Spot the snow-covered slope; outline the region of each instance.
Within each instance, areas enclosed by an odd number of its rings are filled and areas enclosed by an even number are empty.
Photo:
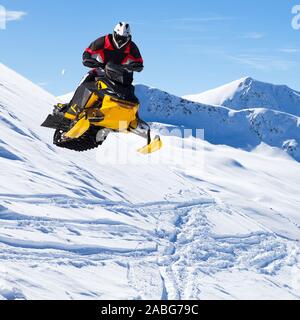
[[[190,137],[183,139],[166,135],[164,139],[165,148],[151,160],[135,153],[135,148],[143,143],[138,137],[111,135],[102,149],[82,154],[57,149],[51,145],[51,132],[38,126],[50,110],[55,99],[49,94],[0,64],[0,175],[0,298],[7,299],[144,299],[182,299],[195,298],[240,299],[247,298],[300,299],[299,279],[300,237],[299,193],[300,175],[299,164],[278,149],[262,144],[251,153],[228,146],[218,146]],[[139,163],[114,164],[116,154],[110,152],[118,143],[123,154],[127,153],[130,159],[138,159]],[[152,103],[145,107],[145,114],[154,117],[155,112],[148,113]],[[171,125],[156,124],[156,128],[167,128]],[[163,158],[164,163],[154,162],[158,158]],[[189,119],[187,112],[182,121]],[[184,161],[176,161],[184,155]]]
[[[66,103],[70,102],[70,101],[72,98],[74,94],[74,92],[69,93],[61,96],[56,97],[58,98],[56,99],[62,103]]]
[[[278,147],[288,152],[291,156],[300,161],[300,118],[290,114],[264,108],[255,109],[235,110],[225,107],[208,105],[199,103],[195,103],[143,85],[139,85],[136,90],[137,94],[141,101],[143,107],[141,113],[142,117],[149,121],[154,121],[176,125],[194,129],[204,129],[205,133],[205,139],[214,144],[223,144],[248,150],[256,147],[262,142],[274,147]]]
[[[213,105],[221,105],[229,108],[238,110],[250,108],[264,108],[276,110],[292,114],[300,117],[300,92],[295,91],[284,85],[275,85],[258,81],[251,78],[250,76],[233,82],[212,90],[196,95],[185,96],[186,99],[196,102]]]

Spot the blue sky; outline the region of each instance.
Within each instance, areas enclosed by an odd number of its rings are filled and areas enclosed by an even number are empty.
[[[210,89],[245,76],[251,76],[259,80],[288,85],[300,91],[299,75],[300,71],[300,30],[294,30],[291,25],[293,5],[300,4],[300,0],[256,0],[248,1],[226,0],[204,0],[200,1],[190,0],[181,1],[175,0],[128,1],[70,0],[0,0],[0,4],[10,13],[10,19],[5,30],[0,30],[0,62],[9,66],[56,95],[64,94],[73,90],[87,70],[81,63],[82,52],[91,41],[102,35],[109,33],[117,22],[122,20],[131,22],[135,40],[144,56],[145,64],[144,72],[136,76],[136,82],[156,87],[178,95],[197,93]]]

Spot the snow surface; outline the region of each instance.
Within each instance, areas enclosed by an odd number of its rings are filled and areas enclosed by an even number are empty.
[[[299,194],[300,176],[299,163],[280,149],[257,140],[250,152],[227,145],[217,145],[191,137],[183,139],[166,134],[163,138],[165,147],[159,154],[166,160],[162,165],[150,163],[148,157],[139,157],[139,164],[114,165],[110,150],[119,142],[125,153],[127,145],[140,146],[143,142],[139,137],[123,135],[111,135],[101,149],[80,154],[58,149],[51,145],[52,132],[39,126],[49,112],[56,99],[43,90],[4,66],[0,64],[0,172],[1,176],[0,199],[0,298],[5,299],[277,299],[300,299],[300,248],[299,244],[300,234]],[[181,125],[180,118],[184,125],[210,124],[208,136],[212,143],[224,131],[213,126],[233,118],[224,128],[250,125],[243,113],[186,102],[157,90],[139,86],[137,90],[143,102],[143,115],[159,123],[153,126],[158,130]],[[295,134],[294,117],[279,112],[277,125]],[[174,161],[183,154],[202,164],[191,166]],[[182,141],[188,146],[194,143],[202,146],[191,155],[188,148],[183,150]],[[237,133],[250,135],[240,140],[250,141],[252,134],[248,128]],[[278,113],[263,111],[270,119]],[[291,144],[298,139],[299,135],[290,135]],[[257,111],[248,110],[247,116],[252,115]],[[131,157],[138,157],[133,150]],[[280,117],[286,120],[285,127]],[[200,112],[195,117],[193,111]]]
[[[60,96],[57,97],[57,100],[62,103],[66,103],[70,102],[73,97],[74,93],[75,92],[73,92]]]

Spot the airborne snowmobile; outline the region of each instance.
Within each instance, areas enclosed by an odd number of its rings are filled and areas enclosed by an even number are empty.
[[[133,133],[147,139],[147,145],[137,151],[143,154],[148,154],[162,149],[162,141],[158,135],[152,141],[150,126],[139,118],[138,113],[140,103],[134,92],[133,80],[132,73],[130,74],[125,67],[113,64],[107,64],[103,75],[95,77],[95,90],[90,91],[86,89],[88,98],[86,104],[81,112],[76,112],[75,108],[71,105],[65,113],[59,112],[55,109],[52,114],[48,116],[42,126],[56,130],[54,136],[54,144],[59,147],[81,152],[96,148],[103,144],[110,132],[116,132]]]

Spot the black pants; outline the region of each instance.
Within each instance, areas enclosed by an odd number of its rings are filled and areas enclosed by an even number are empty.
[[[69,106],[74,108],[75,107],[79,110],[83,110],[89,99],[92,93],[97,91],[97,86],[95,76],[91,74],[88,74],[87,76],[77,89],[72,99],[69,104]]]

